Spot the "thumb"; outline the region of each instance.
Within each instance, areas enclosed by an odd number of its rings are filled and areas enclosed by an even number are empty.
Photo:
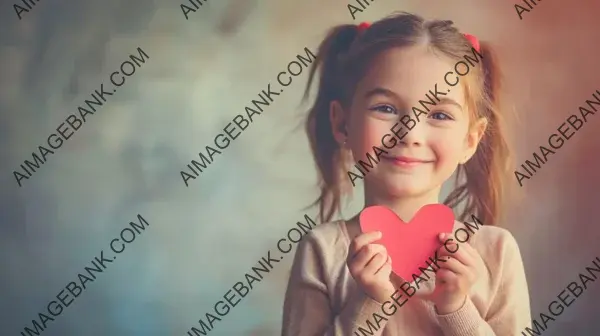
[[[392,271],[390,274],[390,280],[394,286],[395,287],[398,289],[399,289],[401,285],[407,281],[403,279],[403,278]]]

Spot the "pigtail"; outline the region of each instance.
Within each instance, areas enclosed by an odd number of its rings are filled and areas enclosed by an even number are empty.
[[[486,225],[493,225],[499,221],[499,214],[507,189],[506,179],[510,171],[511,159],[509,147],[505,139],[505,132],[500,112],[500,102],[501,80],[496,56],[488,43],[480,42],[480,53],[482,57],[482,66],[484,75],[483,96],[478,105],[479,114],[487,119],[487,128],[474,155],[467,163],[460,167],[457,176],[457,180],[464,178],[466,182],[456,189],[449,195],[447,204],[453,207],[466,200],[465,206],[459,217],[461,221],[471,220],[471,215],[474,215]]]
[[[311,206],[319,205],[319,215],[321,222],[329,222],[336,211],[339,211],[342,194],[342,182],[341,175],[343,163],[340,147],[333,136],[331,122],[329,114],[331,101],[341,99],[342,91],[339,78],[340,74],[341,62],[359,33],[358,27],[354,25],[341,25],[332,29],[318,48],[317,57],[310,70],[308,81],[305,91],[303,100],[307,101],[315,75],[319,70],[319,81],[315,103],[310,109],[305,126],[313,156],[319,172],[319,179],[320,195]]]

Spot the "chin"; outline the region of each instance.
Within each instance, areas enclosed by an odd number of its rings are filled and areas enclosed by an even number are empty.
[[[434,189],[425,181],[421,178],[417,177],[405,176],[400,177],[398,176],[385,176],[385,178],[378,178],[376,184],[380,186],[378,189],[393,197],[410,197],[421,196],[430,192]]]
[[[421,186],[401,185],[389,185],[385,188],[387,193],[391,196],[396,198],[411,197],[415,197],[424,195],[430,192],[430,188],[425,188]]]

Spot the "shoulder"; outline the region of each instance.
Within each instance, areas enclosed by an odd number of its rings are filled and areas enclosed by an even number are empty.
[[[463,223],[458,221],[455,229],[454,238],[463,242],[468,234],[468,242],[481,256],[488,268],[495,266],[497,267],[510,266],[509,264],[517,262],[517,265],[521,263],[520,249],[516,240],[512,233],[506,229],[497,226],[487,225],[473,217],[473,220]]]
[[[319,224],[306,234],[299,243],[298,248],[299,254],[302,251],[312,250],[312,252],[322,259],[340,259],[345,260],[349,244],[348,231],[347,233],[345,221],[341,220]]]
[[[345,223],[343,220],[333,221],[334,222],[323,223],[316,226],[309,232],[305,236],[300,243],[300,245],[304,245],[309,244],[313,245],[316,244],[320,246],[329,246],[347,243],[349,238],[345,229]]]

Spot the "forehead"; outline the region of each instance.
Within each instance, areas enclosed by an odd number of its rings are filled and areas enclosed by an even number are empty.
[[[404,48],[396,48],[390,49],[378,55],[373,61],[364,77],[359,85],[359,89],[368,90],[379,87],[391,90],[407,101],[414,102],[425,98],[425,94],[434,90],[436,83],[438,91],[448,94],[444,97],[451,98],[464,106],[464,90],[461,84],[453,87],[445,83],[444,76],[450,71],[454,72],[454,66],[456,62],[447,57],[440,54],[435,54],[424,45]],[[447,75],[448,82],[452,83],[456,82],[457,73]]]

